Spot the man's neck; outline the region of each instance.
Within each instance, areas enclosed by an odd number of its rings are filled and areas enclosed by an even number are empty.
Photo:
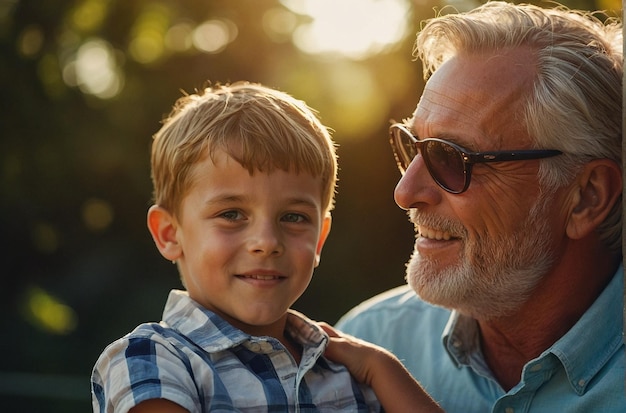
[[[513,315],[496,319],[478,321],[481,335],[481,346],[486,361],[495,377],[504,389],[508,391],[520,381],[522,369],[526,363],[537,357],[568,332],[593,303],[612,278],[619,264],[618,258],[608,256],[591,258],[587,256],[587,260],[570,260],[571,265],[566,268],[560,266],[545,277],[531,298]]]

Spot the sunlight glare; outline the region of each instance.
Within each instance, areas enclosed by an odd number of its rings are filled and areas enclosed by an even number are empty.
[[[283,4],[293,12],[309,16],[311,21],[300,26],[294,33],[294,42],[298,48],[309,54],[321,54],[326,53],[337,54],[354,59],[363,59],[380,52],[402,40],[406,34],[410,17],[410,6],[406,0],[282,0]]]

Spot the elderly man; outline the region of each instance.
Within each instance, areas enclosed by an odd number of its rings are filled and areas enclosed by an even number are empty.
[[[390,126],[391,142],[402,176],[395,190],[395,202],[408,212],[417,234],[413,255],[407,267],[407,284],[364,302],[341,319],[337,328],[393,351],[446,412],[626,412],[623,325],[623,277],[621,244],[622,49],[622,28],[618,22],[603,22],[583,12],[490,2],[468,13],[444,15],[427,21],[417,38],[416,55],[423,61],[427,83],[414,115],[404,123]]]

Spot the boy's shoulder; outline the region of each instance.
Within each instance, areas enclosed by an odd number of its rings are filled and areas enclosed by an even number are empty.
[[[212,371],[213,362],[210,356],[188,338],[163,322],[153,322],[140,324],[131,332],[111,343],[100,355],[93,369],[91,379],[92,385],[93,401],[102,408],[115,405],[115,411],[125,411],[144,400],[159,398],[164,398],[183,406],[191,411],[199,402],[196,392],[192,391],[198,384],[194,379],[196,372],[201,371],[205,376]]]
[[[163,322],[150,322],[139,324],[133,331],[114,341],[105,348],[101,355],[97,364],[98,365],[105,360],[126,359],[136,357],[155,357],[162,352],[158,349],[167,349],[171,351],[174,349],[191,348],[196,345],[183,335],[173,329]]]

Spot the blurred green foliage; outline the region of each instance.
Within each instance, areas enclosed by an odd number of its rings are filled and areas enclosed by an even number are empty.
[[[437,1],[392,1],[403,8],[404,31],[390,44],[379,44],[367,53],[307,53],[295,34],[315,21],[298,0],[0,0],[0,83],[3,103],[0,113],[0,233],[4,240],[0,249],[3,264],[0,294],[1,322],[0,403],[7,412],[89,411],[89,373],[102,348],[141,322],[159,320],[168,290],[181,287],[174,267],[158,254],[145,227],[145,214],[151,199],[148,156],[151,137],[177,97],[213,82],[255,81],[286,91],[317,109],[324,123],[331,127],[339,146],[340,182],[331,235],[311,286],[294,307],[314,318],[334,322],[348,309],[373,294],[403,283],[404,265],[412,249],[412,229],[403,212],[393,203],[393,188],[399,176],[388,147],[386,131],[389,120],[410,116],[422,87],[421,65],[412,59],[412,42],[421,20],[433,16]],[[324,31],[339,45],[351,31],[360,31],[355,43],[370,33],[381,34],[397,23],[381,15],[365,16],[348,12],[340,23]],[[621,8],[618,0],[598,2],[578,0],[564,3],[576,8]],[[461,9],[476,5],[470,1],[448,2]],[[336,0],[337,12],[344,0]]]

